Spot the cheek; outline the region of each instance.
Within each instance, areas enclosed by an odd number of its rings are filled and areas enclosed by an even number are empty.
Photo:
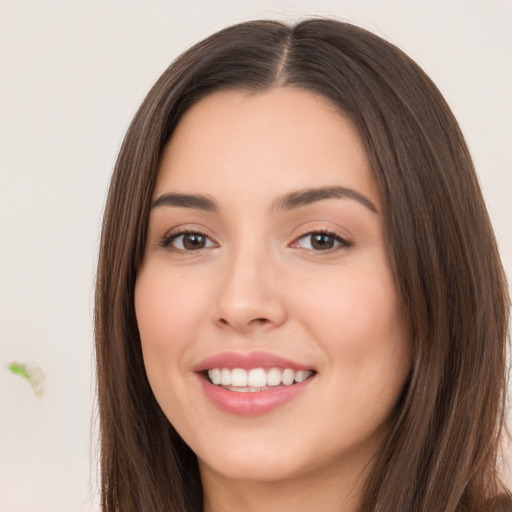
[[[159,372],[163,374],[170,364],[177,365],[180,360],[178,356],[186,350],[190,338],[198,321],[198,316],[202,310],[199,296],[193,293],[194,288],[186,285],[179,280],[174,280],[159,268],[142,268],[138,275],[135,290],[135,310],[141,341],[144,360],[148,377],[152,380],[157,376]]]
[[[313,318],[318,318],[318,323],[328,330],[333,329],[346,334],[352,332],[371,330],[380,330],[394,325],[398,316],[398,300],[393,283],[374,274],[351,270],[339,276],[328,275],[324,280],[317,276],[309,283],[305,283],[308,293],[294,295],[302,300],[302,306],[298,305],[305,312],[309,311],[314,314],[307,315]]]
[[[408,324],[405,313],[401,307],[391,272],[385,265],[377,265],[372,269],[343,269],[336,275],[318,275],[308,283],[301,283],[307,286],[308,294],[302,293],[296,304],[312,335],[327,353],[328,358],[349,367],[352,372],[370,372],[375,375],[385,372],[385,367],[390,365],[394,368],[408,368],[410,361],[410,340]]]
[[[183,424],[185,418],[193,418],[196,414],[194,404],[182,398],[187,395],[187,388],[189,372],[185,365],[187,351],[197,336],[198,317],[203,313],[200,294],[194,293],[195,287],[169,272],[167,268],[162,268],[156,265],[141,268],[138,275],[135,290],[135,310],[140,336],[145,370],[155,398],[171,423],[177,427]]]
[[[312,287],[301,316],[309,319],[308,325],[311,334],[326,355],[326,363],[323,373],[336,392],[334,403],[340,405],[341,416],[334,414],[326,420],[334,432],[339,431],[339,425],[344,424],[354,432],[366,435],[387,423],[401,393],[411,367],[412,353],[408,323],[402,310],[390,272],[354,272],[324,282],[324,287],[317,281]],[[333,411],[333,404],[327,396],[324,401],[319,400],[325,410]]]

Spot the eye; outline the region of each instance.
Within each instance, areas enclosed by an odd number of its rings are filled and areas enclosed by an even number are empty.
[[[306,249],[317,251],[327,251],[339,248],[347,248],[351,246],[350,243],[335,233],[325,232],[311,232],[300,237],[293,245]]]
[[[202,233],[198,232],[179,232],[171,235],[165,238],[162,243],[162,246],[170,248],[174,250],[183,251],[194,251],[215,246],[215,244],[209,237]]]

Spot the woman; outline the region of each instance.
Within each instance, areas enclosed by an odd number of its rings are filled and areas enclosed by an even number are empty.
[[[96,330],[101,433],[103,510],[137,511],[306,510],[453,512],[510,509],[496,473],[504,416],[508,296],[496,244],[468,151],[457,124],[438,90],[413,61],[392,45],[357,27],[319,18],[290,27],[276,22],[251,22],[225,29],[190,49],[165,72],[144,100],[126,135],[113,176],[104,218],[96,298]]]

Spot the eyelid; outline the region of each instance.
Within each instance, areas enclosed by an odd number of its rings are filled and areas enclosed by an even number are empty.
[[[189,227],[186,228],[178,227],[167,232],[162,238],[159,243],[160,246],[168,250],[179,252],[188,252],[190,253],[195,251],[177,248],[172,246],[172,242],[178,238],[185,235],[190,234],[194,234],[199,235],[209,240],[212,244],[202,248],[198,248],[197,251],[200,251],[202,249],[209,249],[214,247],[218,247],[218,243],[214,239],[213,237],[208,234],[203,230],[199,228]]]
[[[305,251],[322,254],[345,250],[353,246],[353,242],[337,230],[332,228],[308,226],[303,228],[302,232],[295,236],[289,246],[295,248],[303,249]],[[209,249],[219,247],[218,241],[204,229],[200,227],[190,226],[178,226],[166,232],[162,237],[158,244],[163,248],[177,252],[186,252],[188,253],[197,252],[203,249]],[[336,241],[336,245],[332,248],[322,249],[307,248],[299,246],[299,241],[308,236],[316,235],[317,233],[331,237]],[[198,234],[206,239],[209,243],[204,247],[200,247],[195,250],[189,250],[172,246],[172,242],[178,238],[189,234]]]
[[[344,236],[337,232],[336,230],[323,228],[310,228],[298,236],[294,238],[294,241],[289,245],[292,247],[296,247],[310,252],[314,252],[320,254],[335,252],[341,250],[345,250],[353,246],[353,243]],[[308,248],[300,247],[298,244],[299,241],[308,236],[315,235],[320,234],[329,236],[335,239],[338,243],[337,245],[331,248],[326,249],[322,250],[316,250],[312,248]]]

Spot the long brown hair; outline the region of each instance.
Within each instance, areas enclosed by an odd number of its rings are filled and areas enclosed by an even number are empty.
[[[506,380],[506,355],[509,297],[496,243],[466,144],[451,111],[433,83],[413,61],[393,45],[360,28],[333,20],[310,19],[291,26],[269,21],[248,22],[221,31],[188,50],[166,70],[144,100],[125,137],[112,178],[104,219],[97,277],[95,324],[101,440],[102,511],[198,512],[202,507],[202,490],[196,458],[169,423],[154,398],[145,373],[134,307],[134,284],[144,253],[149,207],[162,151],[185,110],[207,94],[222,88],[262,91],[275,87],[297,87],[323,95],[354,121],[362,136],[380,189],[389,251],[398,290],[408,312],[413,330],[414,360],[411,375],[397,409],[391,432],[375,457],[359,509],[365,512],[472,512],[488,510],[498,492],[497,468],[500,436],[504,428]]]

